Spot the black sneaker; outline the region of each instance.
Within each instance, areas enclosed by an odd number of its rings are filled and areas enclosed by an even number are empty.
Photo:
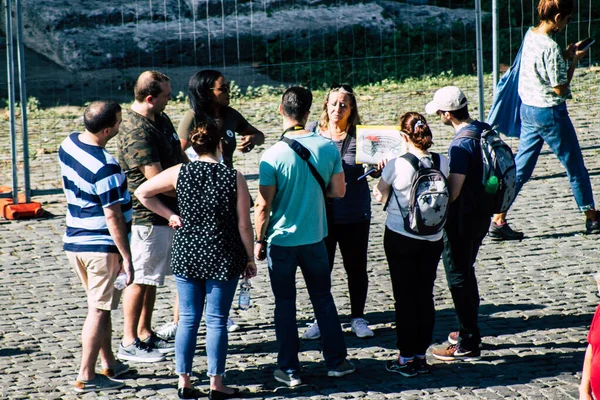
[[[426,358],[425,357],[423,358],[415,357],[413,362],[415,366],[415,371],[419,374],[425,374],[430,373],[430,366],[427,362]]]
[[[417,375],[417,371],[416,370],[414,361],[409,361],[404,364],[400,364],[398,357],[393,360],[386,362],[386,369],[387,371],[400,374],[406,377],[413,377]]]
[[[586,219],[586,233],[590,234],[593,233],[600,233],[600,212],[596,210],[595,218],[592,220]]]
[[[149,337],[140,341],[145,344],[149,347],[156,350],[162,354],[170,353],[175,351],[175,343],[167,341],[159,337],[153,332]]]
[[[499,225],[492,221],[488,234],[491,239],[495,241],[514,240],[522,240],[524,236],[523,232],[516,231],[511,228],[508,223],[506,223]]]

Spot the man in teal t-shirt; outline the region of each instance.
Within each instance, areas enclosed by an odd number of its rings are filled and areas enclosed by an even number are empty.
[[[307,164],[312,163],[324,182],[327,197],[338,198],[345,195],[345,181],[339,151],[333,142],[304,129],[312,102],[312,95],[309,90],[293,86],[284,93],[279,110],[282,115],[286,138],[297,141],[311,153],[308,160],[302,159],[286,142],[280,141],[266,151],[260,161],[259,195],[256,201],[255,218],[256,237],[255,254],[260,260],[266,252],[272,289],[275,297],[275,330],[279,346],[278,367],[274,374],[274,379],[293,387],[302,383],[299,376],[300,366],[298,355],[299,343],[296,316],[296,272],[298,265],[302,271],[322,336],[323,352],[329,376],[340,377],[355,372],[355,367],[346,359],[347,351],[336,308],[331,293],[331,283],[327,251],[323,240],[327,233],[324,192]]]

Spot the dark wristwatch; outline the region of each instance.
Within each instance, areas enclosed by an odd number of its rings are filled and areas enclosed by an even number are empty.
[[[255,244],[257,244],[266,245],[267,243],[268,242],[264,239],[262,240],[255,240]]]

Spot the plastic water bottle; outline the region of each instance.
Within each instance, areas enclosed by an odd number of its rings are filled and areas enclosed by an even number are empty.
[[[499,182],[497,177],[493,175],[486,182],[484,189],[485,192],[489,194],[495,194],[498,190],[499,186]]]
[[[127,276],[125,272],[119,274],[114,283],[114,288],[118,290],[122,290],[126,288],[127,284]]]
[[[238,307],[242,310],[247,310],[250,306],[250,302],[251,296],[250,291],[252,287],[249,279],[246,279],[241,283],[240,288],[240,292],[238,297],[239,299]]]

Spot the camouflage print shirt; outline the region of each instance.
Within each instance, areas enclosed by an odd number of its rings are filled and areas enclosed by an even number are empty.
[[[155,122],[131,110],[123,114],[123,119],[118,137],[118,161],[127,176],[129,189],[132,195],[133,211],[133,225],[167,225],[168,221],[145,208],[133,194],[140,185],[147,180],[138,167],[159,162],[163,170],[183,162],[184,158],[179,139],[174,127],[167,115],[163,113],[155,118]],[[159,195],[164,204],[176,212],[176,198]]]

